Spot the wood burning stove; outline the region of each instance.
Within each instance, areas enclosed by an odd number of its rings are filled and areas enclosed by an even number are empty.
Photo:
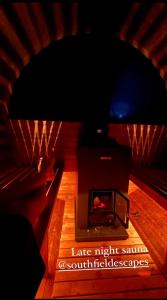
[[[89,192],[88,209],[88,227],[90,227],[102,225],[110,226],[115,224],[115,196],[114,192],[109,190],[110,191],[105,190],[101,191],[97,190],[92,190]]]
[[[128,228],[129,212],[128,189],[131,164],[131,147],[120,145],[112,140],[103,136],[99,139],[94,137],[93,139],[90,138],[79,144],[78,151],[78,191],[75,208],[76,222],[76,241],[84,241],[122,239],[126,239],[128,235],[125,229]]]
[[[129,218],[129,199],[124,195],[118,191],[116,190],[92,190],[89,192],[88,209],[88,228],[99,226],[113,226],[113,228],[116,228],[118,224],[118,220],[125,228],[128,228]]]

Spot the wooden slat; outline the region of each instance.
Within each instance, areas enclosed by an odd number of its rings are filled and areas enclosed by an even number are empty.
[[[3,85],[9,94],[13,93],[12,92],[12,86],[10,80],[9,80],[2,76],[4,75],[0,74],[0,85]]]
[[[58,2],[52,4],[53,8],[53,12],[55,25],[56,31],[55,39],[58,40],[63,38],[65,33],[64,24],[63,16],[62,11],[62,3]]]
[[[30,3],[29,4],[32,8],[33,13],[35,17],[37,26],[40,33],[41,40],[42,42],[42,46],[45,47],[50,43],[50,38],[48,29],[46,20],[45,19],[43,11],[40,3],[35,3]]]
[[[7,38],[9,42],[19,55],[24,65],[26,65],[28,62],[30,58],[30,56],[28,52],[25,48],[20,38],[17,34],[13,28],[13,27],[8,19],[4,10],[2,6],[0,8],[0,28],[3,33]]]
[[[19,68],[16,64],[9,56],[5,51],[4,49],[0,49],[0,59],[1,59],[15,72],[16,78],[18,77],[20,73],[20,69]]]
[[[72,2],[71,7],[71,35],[75,35],[78,34],[78,17],[79,3],[75,2]]]
[[[153,57],[153,61],[155,61],[157,65],[159,65],[161,60],[165,58],[167,55],[167,43],[164,47],[160,48],[160,49]]]
[[[127,291],[120,293],[116,293],[108,294],[108,293],[88,295],[78,297],[81,299],[95,299],[93,298],[100,299],[114,299],[118,298],[123,299],[134,299],[138,298],[141,299],[145,299],[149,298],[152,299],[154,298],[161,299],[159,298],[166,299],[167,291],[167,289],[165,288],[160,288],[153,290],[155,289],[140,290],[140,289],[136,291]],[[72,297],[66,297],[66,299],[75,299],[79,298],[74,296]]]
[[[142,290],[141,289],[145,290],[153,288],[153,289],[158,288],[167,288],[167,284],[165,279],[163,279],[161,275],[151,275],[153,276],[147,278],[147,281],[145,278],[141,278],[135,277],[130,278],[130,279],[125,277],[124,279],[120,278],[107,279],[101,280],[99,279],[91,281],[89,280],[80,281],[58,282],[55,283],[53,289],[52,297],[59,297],[78,296],[86,294],[88,295],[95,294],[99,294],[115,292],[125,292],[125,296],[128,291]]]
[[[150,38],[145,41],[144,46],[146,48],[150,51],[153,51],[155,47],[157,47],[158,44],[165,38],[167,33],[166,31],[167,25],[167,21],[166,16],[162,22],[161,22],[160,26],[158,26],[151,36],[150,37]]]
[[[87,247],[98,247],[103,246],[103,247],[111,245],[111,246],[115,245],[117,245],[115,246],[122,245],[122,241],[120,240],[115,241],[111,241],[89,242],[78,242],[67,240],[69,241],[62,241],[60,242],[60,246],[61,248],[78,247],[84,248]],[[132,245],[139,244],[143,245],[141,238],[132,238],[124,241],[124,245]]]
[[[35,54],[39,52],[40,51],[42,47],[39,40],[38,35],[36,31],[36,28],[32,22],[28,9],[29,4],[25,3],[13,3],[13,6],[16,13],[21,22],[22,26],[24,29],[28,38],[30,41]]]
[[[119,34],[120,39],[122,40],[126,40],[126,36],[130,27],[131,27],[135,16],[138,10],[140,9],[141,3],[133,3],[131,7],[131,9],[123,25]]]
[[[165,76],[167,72],[167,65],[164,65],[163,67],[158,70],[160,70],[160,74],[162,78],[165,78]]]
[[[65,241],[71,240],[75,240],[75,232],[71,233],[67,232],[69,233],[62,232],[61,239],[62,240],[67,240]],[[139,237],[138,233],[135,231],[133,230],[129,231],[131,230],[127,230],[128,234],[129,234],[129,238],[135,238]],[[72,215],[68,214],[69,217]]]
[[[61,234],[62,220],[64,208],[64,201],[57,199],[56,200],[56,201],[53,211],[52,217],[50,223],[48,227],[48,237],[45,238],[48,238],[48,274],[50,278],[54,276],[56,261],[58,256],[59,250],[60,236]],[[59,219],[57,218],[57,214],[59,215]],[[56,212],[56,216],[55,214]],[[53,254],[54,252],[54,256]]]
[[[145,33],[146,33],[156,20],[160,14],[164,9],[166,5],[165,3],[154,3],[151,7],[146,16],[145,15],[145,19],[140,23],[140,27],[139,28],[136,32],[133,38],[133,44],[137,45],[138,46]]]

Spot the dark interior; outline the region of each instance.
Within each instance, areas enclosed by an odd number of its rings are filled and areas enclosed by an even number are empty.
[[[19,119],[54,120],[88,122],[108,122],[148,124],[166,124],[165,102],[166,96],[166,91],[164,82],[159,76],[158,72],[148,59],[137,50],[127,43],[112,38],[100,37],[93,34],[76,37],[69,37],[52,44],[33,57],[29,65],[25,67],[19,79],[16,81],[10,101],[9,114],[10,118]]]

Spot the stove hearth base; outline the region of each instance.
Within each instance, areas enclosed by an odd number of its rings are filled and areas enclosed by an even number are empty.
[[[129,237],[127,232],[125,228],[121,225],[121,223],[117,220],[117,226],[100,226],[92,227],[88,229],[76,229],[75,235],[75,239],[77,242],[94,241],[102,241],[119,240],[123,240],[128,238]],[[119,222],[119,226],[118,227],[118,222]]]

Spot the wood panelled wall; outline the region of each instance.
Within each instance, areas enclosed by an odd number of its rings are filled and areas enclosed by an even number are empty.
[[[55,148],[57,160],[65,162],[65,170],[72,170],[77,168],[76,156],[76,152],[80,133],[81,123],[75,122],[42,121],[25,120],[10,120],[11,127],[11,131],[13,135],[13,141],[15,138],[15,150],[16,148],[15,156],[16,160],[20,160],[24,165],[34,164],[38,163],[39,157],[49,158],[52,148]],[[150,165],[156,161],[162,150],[167,139],[167,126],[153,125],[117,124],[109,124],[109,135],[117,140],[118,143],[131,146],[132,148],[133,161],[134,165]]]
[[[121,144],[130,145],[132,148],[133,165],[138,165],[149,166],[157,162],[160,155],[167,142],[167,126],[155,125],[150,125],[130,124],[112,124],[109,128],[110,137],[111,136],[115,137],[117,141]]]
[[[15,147],[16,151],[14,156],[16,160],[21,162],[21,164],[28,165],[36,165],[38,162],[40,157],[47,159],[49,158],[53,148],[55,148],[55,153],[57,161],[65,162],[65,166],[66,170],[70,168],[70,166],[76,166],[76,150],[79,133],[80,123],[70,122],[53,121],[23,120],[10,120],[10,130],[13,134],[13,138],[15,141]]]

